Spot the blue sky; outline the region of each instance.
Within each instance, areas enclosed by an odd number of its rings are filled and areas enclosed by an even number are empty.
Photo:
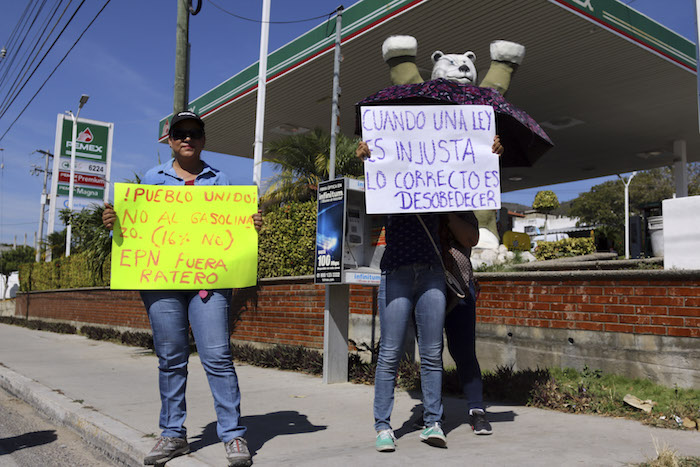
[[[115,122],[112,181],[124,181],[168,158],[170,148],[157,142],[157,122],[171,111],[174,76],[176,5],[174,0],[115,0],[110,3],[12,128],[0,142],[3,167],[0,171],[0,243],[23,242],[26,232],[31,245],[38,223],[42,177],[30,174],[33,165],[43,165],[42,156],[33,152],[38,149],[53,151],[56,115],[67,110],[77,111],[80,94],[88,94],[91,98],[81,112],[81,118]],[[190,98],[197,97],[257,60],[259,51],[259,23],[241,20],[223,13],[207,0],[203,0],[202,12],[190,19],[191,64]],[[87,1],[26,88],[0,120],[1,137],[67,50],[104,4],[105,0]],[[694,0],[624,0],[634,8],[692,40],[696,40]],[[288,21],[328,15],[339,5],[338,0],[296,0],[292,2],[272,0],[271,21]],[[208,153],[203,156],[210,164],[225,171],[236,184],[252,184],[252,160]],[[273,51],[323,21],[318,19],[310,22],[271,25],[269,50]],[[5,46],[29,0],[3,1],[3,13],[0,17],[0,47]],[[259,19],[262,1],[215,0],[216,4],[241,16]],[[561,201],[569,200],[606,179],[594,179],[546,187],[555,191]],[[503,201],[529,205],[540,188],[503,194]],[[271,174],[270,168],[264,168],[263,178]],[[4,98],[6,88],[0,88],[0,99]],[[14,51],[8,50],[7,61]]]

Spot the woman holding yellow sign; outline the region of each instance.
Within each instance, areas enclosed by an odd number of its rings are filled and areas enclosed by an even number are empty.
[[[230,347],[229,318],[230,289],[214,290],[141,290],[141,296],[147,310],[153,334],[155,351],[159,359],[159,381],[161,408],[159,424],[162,432],[154,447],[144,460],[145,465],[160,464],[189,452],[186,429],[184,425],[186,414],[185,392],[189,351],[189,330],[191,326],[201,361],[206,373],[214,400],[217,417],[217,434],[224,443],[229,466],[248,466],[253,463],[244,436],[247,428],[240,425],[240,393]],[[168,141],[173,153],[173,159],[148,171],[142,182],[147,185],[230,185],[228,176],[201,160],[200,155],[205,145],[204,123],[195,112],[185,111],[178,113],[172,118]],[[118,220],[113,207],[106,203],[102,221],[106,228],[113,229]],[[262,217],[259,211],[252,218],[257,231],[262,227]]]

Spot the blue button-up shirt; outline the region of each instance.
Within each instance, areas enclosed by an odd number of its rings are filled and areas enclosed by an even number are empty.
[[[174,159],[172,159],[158,166],[154,167],[147,172],[142,180],[142,184],[153,185],[184,185],[185,181],[177,175],[173,166]],[[230,181],[227,175],[219,170],[209,166],[206,162],[202,161],[203,169],[201,173],[197,175],[194,185],[231,185]]]

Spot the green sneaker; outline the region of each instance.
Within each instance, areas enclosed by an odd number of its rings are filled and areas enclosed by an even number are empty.
[[[375,445],[377,451],[382,452],[392,452],[396,450],[395,443],[396,439],[391,429],[386,429],[378,432]]]
[[[443,431],[440,425],[437,421],[434,425],[425,428],[420,434],[420,438],[428,444],[432,446],[438,447],[445,448],[447,444],[447,441]]]

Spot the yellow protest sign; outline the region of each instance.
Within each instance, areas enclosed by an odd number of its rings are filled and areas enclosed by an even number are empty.
[[[188,290],[249,287],[257,283],[257,234],[251,216],[257,212],[257,186],[162,186],[115,183],[114,188],[114,208],[118,218],[113,231],[113,245],[111,261],[111,289],[156,290],[184,289]]]

